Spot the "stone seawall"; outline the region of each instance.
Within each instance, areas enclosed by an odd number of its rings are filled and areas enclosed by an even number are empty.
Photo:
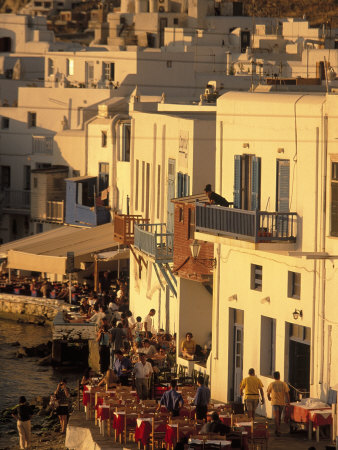
[[[62,301],[50,299],[38,298],[27,296],[8,294],[0,294],[0,318],[12,320],[28,323],[38,324],[42,325],[47,324],[51,324],[54,318],[58,312],[69,308],[69,304]]]

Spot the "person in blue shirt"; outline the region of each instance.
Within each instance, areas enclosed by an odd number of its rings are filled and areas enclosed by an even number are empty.
[[[119,380],[123,386],[127,386],[129,383],[129,377],[131,373],[132,368],[132,364],[129,358],[124,356],[122,352],[118,350],[115,353],[116,358],[113,365],[113,369]]]
[[[177,385],[177,381],[176,380],[172,380],[170,384],[171,385],[171,389],[167,391],[163,394],[157,409],[159,410],[162,405],[165,406],[168,411],[172,413],[172,416],[179,416],[179,412],[184,402],[181,394],[179,394],[176,390]]]
[[[208,405],[210,401],[210,389],[205,386],[204,384],[204,380],[203,376],[199,376],[197,380],[198,387],[193,403],[196,407],[196,419],[201,420],[205,419],[206,421],[207,415],[207,411]]]

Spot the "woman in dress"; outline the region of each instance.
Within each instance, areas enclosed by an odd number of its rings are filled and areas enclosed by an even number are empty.
[[[68,404],[68,400],[70,396],[70,393],[67,386],[67,382],[64,378],[58,385],[55,393],[54,393],[58,402],[58,406],[56,409],[56,414],[58,415],[61,427],[61,433],[65,433],[67,425],[69,415]]]

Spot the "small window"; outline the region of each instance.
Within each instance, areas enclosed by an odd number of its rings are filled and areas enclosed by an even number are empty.
[[[68,76],[70,76],[74,75],[74,60],[72,59],[67,59],[66,62],[66,72]]]
[[[258,265],[251,264],[251,289],[253,290],[262,291],[262,266]]]
[[[174,18],[173,20],[173,24],[176,25],[178,25],[179,21],[179,19],[178,18]]]
[[[52,58],[48,58],[48,76],[51,76],[54,72],[54,60]]]
[[[122,125],[122,151],[121,160],[124,161],[129,162],[130,160],[130,149],[131,131],[131,127],[130,123],[125,123],[123,124]]]
[[[184,213],[183,207],[179,207],[179,222],[183,223]]]
[[[195,209],[189,208],[188,217],[188,239],[192,239],[194,238],[195,226]]]
[[[167,60],[166,63],[166,67],[168,68],[172,68],[172,60]]]
[[[28,127],[31,128],[35,128],[36,126],[36,113],[34,112],[28,112]]]
[[[301,274],[297,272],[293,272],[289,271],[288,274],[288,297],[291,298],[300,299],[301,289]]]
[[[11,171],[10,166],[0,166],[0,188],[3,189],[10,188],[11,180]]]
[[[36,189],[38,186],[38,181],[37,177],[34,177],[33,180],[33,187]]]
[[[31,171],[31,167],[27,165],[25,165],[24,168],[23,185],[24,190],[30,190]]]
[[[107,131],[101,131],[101,147],[106,147],[107,145]]]
[[[1,129],[9,129],[9,125],[10,119],[7,117],[2,117],[1,120]]]
[[[115,75],[115,63],[105,62],[103,64],[103,76],[104,80],[109,81],[114,81]]]
[[[73,169],[72,172],[72,176],[75,177],[79,177],[80,175],[80,170],[77,170]]]

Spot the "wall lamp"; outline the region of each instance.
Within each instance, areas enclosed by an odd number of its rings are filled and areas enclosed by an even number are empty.
[[[266,303],[270,303],[270,297],[268,296],[263,298],[262,297],[261,302],[262,304]]]
[[[284,148],[278,148],[277,151],[279,153],[284,153]]]
[[[228,301],[237,301],[237,294],[235,294],[233,295],[229,297],[228,296]]]
[[[250,144],[248,143],[243,143],[242,146],[244,148],[249,148],[250,146]]]
[[[301,310],[294,309],[296,310],[293,312],[293,316],[296,321],[299,317],[302,318],[303,316],[303,311]]]
[[[205,259],[198,258],[199,253],[201,248],[201,244],[195,239],[190,246],[191,253],[194,260],[195,261],[199,262],[204,265],[210,269],[214,269],[216,266],[216,258],[203,258]]]

